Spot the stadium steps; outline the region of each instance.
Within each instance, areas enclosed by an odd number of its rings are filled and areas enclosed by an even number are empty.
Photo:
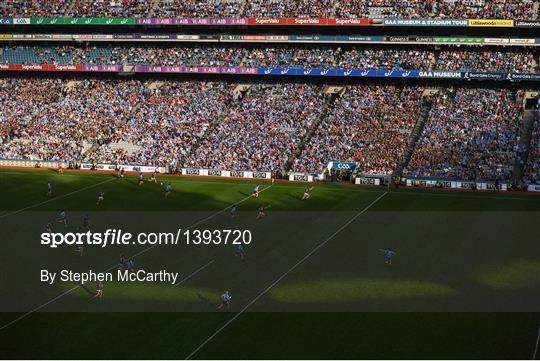
[[[200,137],[196,143],[194,143],[186,154],[182,155],[176,165],[179,169],[186,164],[186,160],[191,158],[191,157],[202,144],[203,141],[210,138],[210,136],[220,122],[226,121],[226,115],[229,114],[228,112],[225,114],[222,112],[210,123],[204,134]],[[231,108],[230,111],[236,110],[236,108]]]
[[[333,6],[331,12],[331,17],[337,17],[338,15],[338,11],[340,6],[340,2],[338,1],[336,1]]]
[[[93,146],[93,143],[86,140],[83,140],[82,145],[81,154],[87,154],[85,153],[89,151],[88,150]]]
[[[537,101],[540,95],[538,92],[526,92],[524,99],[525,105],[522,128],[518,143],[518,147],[513,168],[513,182],[517,184],[521,183],[524,175],[524,171],[530,151],[533,131],[535,122],[540,121],[538,111],[534,105]],[[528,102],[530,105],[526,106]]]
[[[91,146],[92,147],[89,147],[87,151],[81,153],[82,157],[82,159],[89,159],[93,153],[95,153],[99,148],[104,146],[108,146],[113,149],[113,145],[110,138],[102,138],[100,139],[95,139]],[[139,103],[136,103],[132,108],[129,113],[129,115],[131,115],[136,114],[139,107]],[[139,148],[134,148],[134,152],[135,151],[139,150],[137,149]],[[125,118],[129,120],[129,117]],[[132,145],[136,147],[138,146]]]
[[[251,90],[253,84],[238,84],[233,91],[233,98],[238,102],[235,103],[225,112],[220,113],[209,125],[205,132],[198,140],[195,144],[193,144],[189,151],[178,160],[177,166],[179,167],[186,164],[186,160],[191,158],[191,157],[202,144],[205,139],[208,139],[219,123],[227,120],[227,116],[232,112],[237,111],[243,98],[247,96]]]
[[[247,4],[246,0],[240,0],[239,13],[239,15],[244,16],[245,14],[244,15],[246,4]]]
[[[153,91],[160,89],[163,85],[163,82],[155,81],[157,82],[153,82],[148,85],[148,89],[152,90]]]
[[[241,98],[242,96],[243,95],[249,91],[252,85],[253,84],[238,84],[233,91],[235,98]]]
[[[81,83],[81,81],[69,81],[66,86],[65,88],[67,89],[71,89],[77,87],[77,85]]]
[[[414,127],[410,135],[408,144],[405,149],[402,160],[397,166],[393,174],[393,177],[401,177],[404,169],[408,166],[416,148],[416,145],[422,133],[427,120],[435,98],[437,97],[439,90],[437,89],[425,89],[422,95],[419,115],[417,119]]]
[[[147,2],[151,3],[149,5],[150,8],[148,13],[148,17],[154,17],[156,14],[156,9],[157,11],[160,7],[160,0],[152,0]]]
[[[121,149],[125,151],[127,155],[131,155],[139,151],[143,150],[143,147],[130,143],[126,141],[117,141],[119,142],[109,143],[108,145],[110,149],[114,151],[117,150]]]
[[[285,172],[290,172],[295,159],[299,158],[304,150],[306,146],[314,135],[322,122],[327,116],[329,112],[335,104],[337,99],[346,91],[346,87],[334,87],[327,87],[320,96],[326,96],[327,100],[325,105],[319,116],[315,119],[309,130],[293,152],[285,164]]]

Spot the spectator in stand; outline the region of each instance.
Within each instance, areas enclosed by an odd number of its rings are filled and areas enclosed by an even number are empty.
[[[455,92],[447,91],[437,99],[431,110],[430,115],[409,165],[405,172],[407,176],[447,178],[462,180],[510,180],[517,152],[517,143],[521,128],[522,111],[523,103],[520,95],[505,89],[487,89],[459,88]]]
[[[394,48],[386,46],[378,47],[357,47],[355,46],[350,49],[342,51],[339,57],[336,68],[347,69],[384,69],[429,70],[435,58],[434,52],[425,48]]]
[[[5,0],[0,6],[0,17],[103,17],[168,18],[172,17],[191,18],[243,18],[247,17],[264,18],[409,18],[436,19],[522,19],[533,20],[537,18],[533,0],[470,0],[466,1],[446,0],[371,0],[367,1],[347,0],[251,0],[155,0],[151,1],[143,0],[50,0],[46,1],[28,0]]]
[[[321,118],[327,105],[324,86],[288,83],[253,84],[241,100],[235,93],[236,85],[218,82],[201,82],[121,80],[20,78],[0,79],[0,158],[43,160],[81,161],[164,166],[170,165],[235,170],[276,171],[288,170],[290,160],[292,171],[320,173],[329,161],[357,161],[362,174],[391,174],[402,160],[403,153],[418,116],[422,89],[413,87],[362,85],[348,87],[328,110],[328,114]],[[524,151],[517,148],[522,122],[523,93],[504,89],[481,89],[464,87],[445,91],[436,99],[405,174],[409,176],[447,178],[467,180],[506,180],[511,178],[516,157]],[[534,128],[529,159],[525,167],[525,179],[531,182],[539,181],[539,123]],[[294,152],[312,128],[315,132],[298,157]]]
[[[437,60],[436,69],[441,70],[472,71],[499,72],[534,73],[534,63],[535,55],[533,50],[525,50],[521,48],[509,51],[500,51],[494,47],[482,47],[477,49],[471,48],[466,49],[462,48],[454,48],[450,50],[441,51]]]
[[[330,161],[355,161],[359,163],[360,171],[365,174],[374,174],[385,175],[390,174],[401,159],[411,131],[416,121],[421,93],[421,89],[407,87],[403,89],[390,86],[352,86],[339,98],[325,121],[320,125],[315,134],[293,166],[294,172],[315,173],[320,173]]]
[[[200,146],[185,162],[185,166],[218,169],[272,171],[282,171],[296,147],[306,134],[315,120],[319,116],[324,104],[324,97],[322,93],[322,87],[309,85],[285,84],[276,85],[253,85],[241,103],[218,121],[214,130],[202,141]]]
[[[528,159],[524,171],[524,182],[532,184],[540,184],[540,121],[537,120],[533,129]]]
[[[468,1],[442,0],[371,0],[367,1],[345,0],[335,1],[336,15],[339,18],[391,18],[412,19],[416,18],[429,19],[535,19],[533,0],[474,0]]]
[[[226,67],[276,67],[360,69],[390,69],[427,70],[431,69],[453,71],[519,72],[534,73],[534,60],[537,55],[536,51],[530,48],[517,48],[511,51],[502,52],[494,48],[483,48],[479,51],[468,48],[454,48],[442,51],[437,60],[433,49],[428,47],[362,46],[342,47],[320,46],[276,46],[245,48],[234,46],[197,45],[181,46],[166,45],[156,46],[151,43],[136,46],[102,45],[80,46],[76,45],[48,46],[5,46],[0,55],[0,63],[11,64],[61,64],[76,65],[85,64],[108,65],[160,65]]]

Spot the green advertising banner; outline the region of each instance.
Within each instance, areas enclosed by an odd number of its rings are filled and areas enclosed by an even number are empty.
[[[485,39],[481,38],[460,37],[435,37],[434,40],[435,42],[452,43],[483,43]]]
[[[30,18],[30,24],[41,25],[59,25],[57,24],[66,25],[131,25],[136,24],[136,18]]]

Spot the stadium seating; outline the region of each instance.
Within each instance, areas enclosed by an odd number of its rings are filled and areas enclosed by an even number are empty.
[[[292,1],[266,0],[249,1],[245,0],[213,0],[209,1],[193,0],[182,1],[172,0],[99,0],[95,1],[81,0],[56,0],[46,1],[6,0],[0,6],[0,16],[22,16],[45,17],[53,16],[84,17],[186,17],[195,18],[218,17],[255,17],[259,18],[308,17],[314,18],[329,17],[354,18],[428,18],[443,19],[447,18],[460,19],[537,19],[533,0],[472,0],[466,1],[444,0],[372,0],[366,1],[344,0],[296,0]]]
[[[324,85],[284,83],[246,85],[241,93],[235,92],[236,85],[219,82],[201,82],[79,79],[75,80],[18,78],[0,80],[0,158],[94,161],[166,166],[172,164],[183,166],[233,170],[286,171],[320,173],[329,161],[344,160],[358,160],[362,174],[391,174],[401,160],[411,132],[418,116],[422,89],[417,87],[397,87],[393,85],[361,85],[345,87],[331,102]],[[521,133],[523,94],[506,89],[461,87],[447,90],[436,99],[405,175],[409,176],[491,180],[510,179],[517,152],[518,137]],[[532,148],[525,173],[528,180],[538,180],[539,158],[538,123],[534,131]]]
[[[533,130],[531,144],[528,161],[525,167],[525,172],[524,181],[528,183],[536,184],[540,184],[540,123],[537,119],[535,126]]]
[[[402,89],[391,86],[355,86],[349,88],[345,94],[337,101],[329,115],[319,127],[299,158],[295,160],[293,170],[297,172],[320,173],[330,161],[341,160],[349,160],[358,161],[361,165],[361,172],[368,174],[391,174],[400,159],[406,144],[410,132],[414,126],[418,110],[421,93],[421,89],[408,87]]]
[[[522,102],[514,92],[504,89],[479,89],[459,88],[454,92],[448,91],[438,99],[432,110],[422,135],[416,146],[416,150],[408,167],[405,171],[405,175],[446,178],[466,180],[482,179],[486,180],[507,179],[511,177],[517,150],[517,141],[520,131],[522,116]]]
[[[6,46],[0,54],[0,63],[11,64],[68,64],[72,65],[85,64],[115,65],[119,64],[140,65],[218,66],[225,67],[245,66],[250,67],[303,67],[307,68],[378,69],[450,70],[473,71],[505,71],[527,73],[535,72],[538,61],[538,52],[531,48],[520,48],[502,51],[491,48],[444,48],[439,54],[434,48],[426,47],[356,46],[341,47],[319,46],[277,46],[243,48],[238,46],[216,46],[204,45],[182,46],[162,46],[148,45],[132,46],[104,45],[82,46],[64,45],[66,46]]]

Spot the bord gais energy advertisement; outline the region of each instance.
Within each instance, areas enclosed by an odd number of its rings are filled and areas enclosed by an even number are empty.
[[[160,0],[40,1],[0,0],[0,360],[521,360],[540,360],[540,0],[425,1],[267,0]]]

